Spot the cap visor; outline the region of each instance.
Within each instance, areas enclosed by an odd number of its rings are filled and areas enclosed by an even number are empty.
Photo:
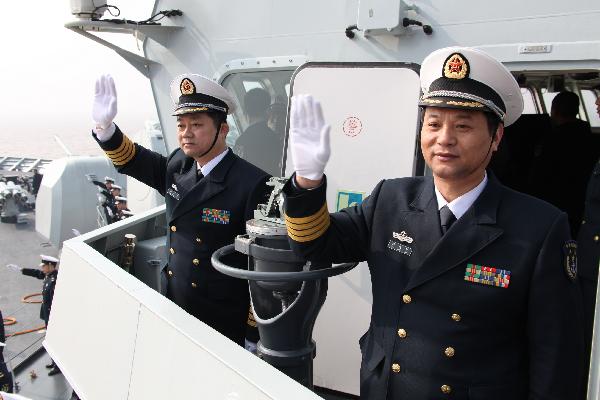
[[[461,109],[481,111],[488,112],[494,112],[483,104],[476,101],[468,100],[460,98],[452,97],[430,97],[432,98],[422,99],[419,102],[419,106],[433,107],[448,108]]]
[[[172,115],[174,116],[178,116],[180,115],[196,113],[209,111],[209,107],[183,107],[185,108],[176,109]]]

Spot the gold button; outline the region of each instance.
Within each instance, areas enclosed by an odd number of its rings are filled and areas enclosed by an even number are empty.
[[[168,274],[171,278],[173,276],[173,272],[170,270],[169,269]]]
[[[199,259],[193,259],[193,261],[192,261],[194,265],[198,266],[200,263]]]
[[[405,304],[407,304],[411,303],[412,299],[410,295],[406,294],[402,296],[402,299]]]
[[[175,249],[174,248],[170,248],[169,250],[171,254],[175,254]]]
[[[455,349],[452,347],[447,347],[444,352],[444,354],[448,357],[453,357],[455,354]]]
[[[401,368],[399,364],[395,363],[392,366],[392,371],[395,373],[399,373],[401,370]]]
[[[596,243],[597,242],[600,240],[600,237],[597,235],[595,235],[593,239]]]
[[[582,225],[586,223],[586,221],[584,220],[582,220]]]
[[[451,317],[453,321],[459,322],[461,320],[461,316],[459,314],[455,313],[453,313]]]
[[[193,281],[191,285],[192,287],[193,288],[197,288],[197,284],[194,282]]]
[[[442,393],[446,394],[450,394],[452,390],[452,388],[448,385],[442,385],[441,388]]]
[[[176,232],[177,229],[176,226],[172,225],[174,226],[171,226],[170,230],[173,232]]]
[[[197,236],[196,241],[197,243],[201,244],[202,243],[202,239],[198,237]]]
[[[399,329],[397,332],[399,337],[401,338],[405,338],[407,335],[407,333],[405,329]]]

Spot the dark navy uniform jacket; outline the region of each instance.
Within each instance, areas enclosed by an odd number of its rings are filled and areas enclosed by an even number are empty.
[[[44,274],[41,270],[33,268],[22,268],[22,274],[40,279],[43,279],[42,300],[42,304],[40,310],[40,318],[45,321],[46,326],[48,324],[52,303],[56,282],[58,272],[56,269],[47,275]]]
[[[477,200],[442,238],[437,203],[432,179],[420,177],[381,181],[363,204],[331,214],[326,210],[326,184],[312,190],[300,190],[289,182],[284,189],[286,196],[286,221],[293,249],[311,260],[340,262],[367,261],[371,274],[373,301],[370,328],[360,340],[362,359],[360,375],[361,399],[439,399],[575,399],[581,386],[582,356],[583,348],[580,291],[572,270],[568,273],[566,267],[574,268],[574,263],[565,264],[565,251],[572,256],[569,227],[566,215],[547,203],[508,189],[489,174],[488,183]]]
[[[580,274],[584,303],[587,353],[588,358],[592,339],[595,306],[596,302],[596,292],[598,280],[598,274],[600,259],[600,159],[594,167],[588,183],[585,204],[584,214],[578,235],[578,246]]]
[[[195,161],[178,149],[166,157],[133,143],[118,128],[111,139],[100,144],[120,172],[131,176],[155,189],[165,197],[168,228],[167,243],[169,250],[168,266],[165,271],[167,278],[167,296],[185,310],[232,340],[243,346],[249,307],[249,294],[247,281],[226,276],[216,271],[211,265],[210,258],[214,251],[233,242],[236,235],[245,233],[245,222],[253,217],[253,211],[259,203],[266,201],[269,187],[265,185],[268,174],[235,155],[230,149],[227,154],[208,175],[197,182]],[[247,267],[247,260],[241,254],[224,261],[243,268]]]

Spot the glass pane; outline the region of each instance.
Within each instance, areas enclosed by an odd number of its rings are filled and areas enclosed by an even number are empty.
[[[595,104],[597,97],[594,91],[590,90],[582,90],[581,93],[583,105],[585,108],[589,122],[592,127],[600,127],[600,117],[598,114],[596,104]]]
[[[230,132],[227,137],[227,144],[232,147],[235,153],[270,174],[276,176],[281,176],[281,164],[287,115],[287,103],[290,81],[294,70],[284,71],[259,71],[234,73],[227,76],[222,84],[235,98],[237,108],[234,113],[228,117]]]
[[[537,112],[535,105],[535,101],[530,89],[526,88],[521,88],[521,92],[523,96],[524,104],[524,109],[523,114],[536,114]]]
[[[545,105],[545,109],[546,109],[548,114],[550,114],[552,101],[554,98],[558,93],[559,92],[550,92],[545,88],[541,88],[542,96]]]

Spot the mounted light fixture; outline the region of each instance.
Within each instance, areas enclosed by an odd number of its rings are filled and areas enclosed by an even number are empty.
[[[89,20],[94,19],[98,19],[102,17],[107,8],[107,3],[103,0],[71,0],[71,13],[75,16],[80,19]]]

